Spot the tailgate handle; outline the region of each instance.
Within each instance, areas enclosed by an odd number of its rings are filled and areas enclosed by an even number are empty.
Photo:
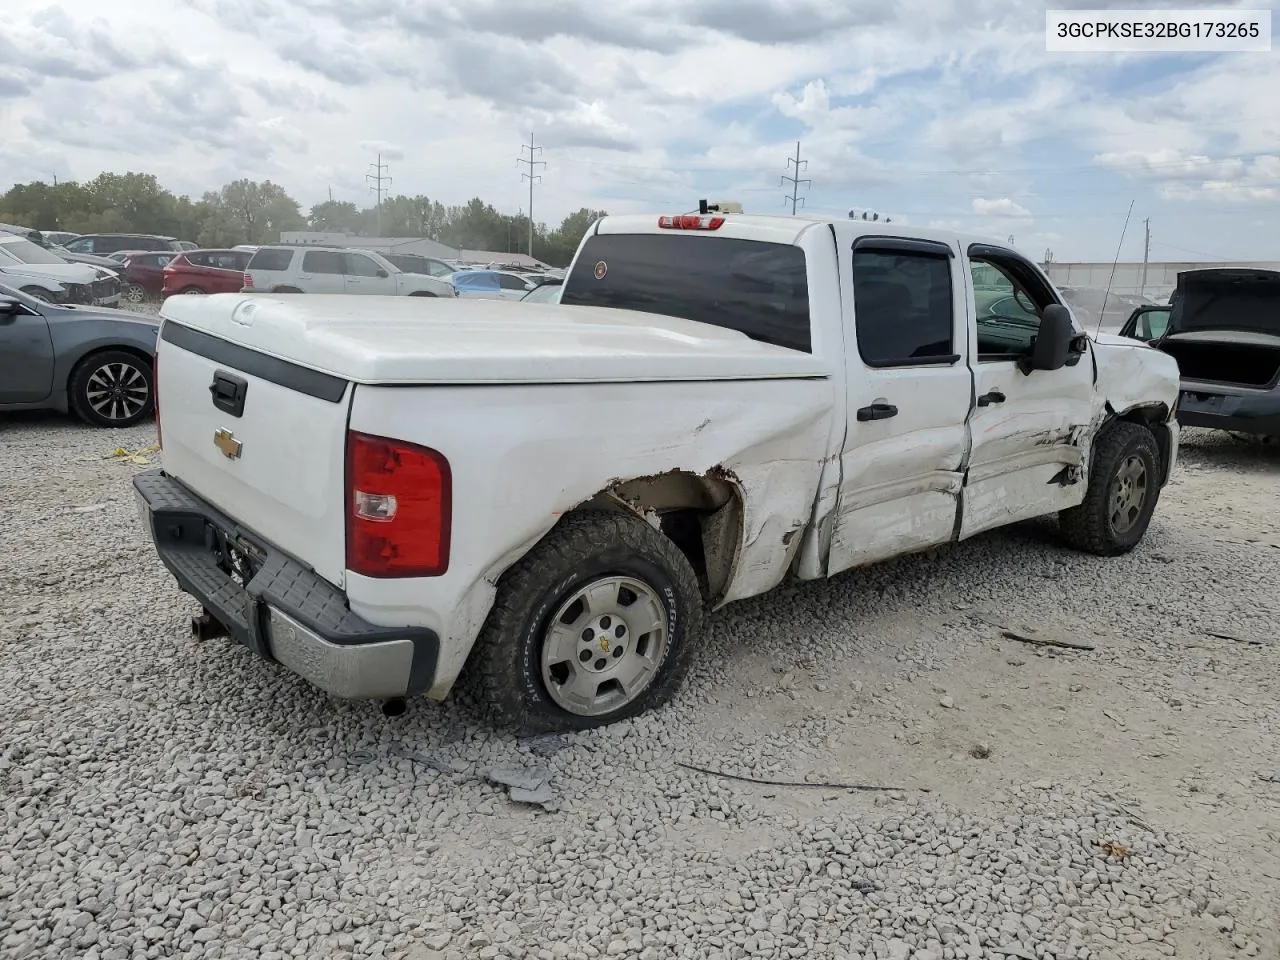
[[[222,370],[217,370],[209,387],[214,407],[235,417],[239,417],[243,414],[248,383],[245,379]]]

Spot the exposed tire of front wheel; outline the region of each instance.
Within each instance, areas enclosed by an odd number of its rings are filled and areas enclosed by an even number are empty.
[[[1059,513],[1059,526],[1065,541],[1078,549],[1103,556],[1115,556],[1128,552],[1140,542],[1148,527],[1160,494],[1160,456],[1154,435],[1146,427],[1126,421],[1115,421],[1102,432],[1095,442],[1087,492],[1083,504]]]
[[[154,411],[154,385],[151,365],[133,353],[121,350],[106,350],[92,354],[80,361],[71,374],[68,384],[70,407],[83,421],[95,426],[120,428],[134,426]]]
[[[589,729],[664,705],[678,689],[688,669],[703,621],[703,602],[694,569],[673,542],[638,517],[604,511],[567,515],[544,539],[502,577],[494,605],[477,640],[465,680],[497,723],[527,733]]]

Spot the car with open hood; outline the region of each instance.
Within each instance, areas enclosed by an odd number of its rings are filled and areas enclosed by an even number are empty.
[[[1247,436],[1280,437],[1280,272],[1253,268],[1211,268],[1180,272],[1169,306],[1139,306],[1121,330],[1121,335],[1143,341],[1178,360],[1181,384],[1177,415],[1182,425],[1221,429]]]
[[[47,302],[99,306],[115,306],[119,303],[121,286],[118,274],[103,267],[70,262],[24,237],[0,231],[0,282],[15,287],[28,295]]]

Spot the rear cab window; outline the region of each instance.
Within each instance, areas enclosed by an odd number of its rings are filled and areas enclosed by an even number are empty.
[[[755,340],[811,354],[812,350],[806,256],[799,246],[761,241],[703,235],[607,234],[589,237],[563,286],[561,304],[606,307],[661,314],[739,331]]]
[[[292,262],[294,251],[290,249],[263,249],[256,251],[245,269],[252,271],[258,270],[263,271],[283,272],[288,270]]]

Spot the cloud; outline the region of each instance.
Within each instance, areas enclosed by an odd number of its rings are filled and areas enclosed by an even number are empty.
[[[1030,211],[1008,198],[991,199],[975,198],[972,202],[973,212],[979,216],[1009,218],[1030,218],[1032,215]]]
[[[903,0],[890,6],[862,0],[619,0],[604,5],[580,0],[272,0],[134,0],[106,9],[87,0],[35,0],[8,13],[0,39],[0,99],[5,115],[0,181],[94,176],[103,170],[151,170],[172,188],[197,195],[241,176],[280,182],[306,207],[328,196],[366,203],[368,168],[380,151],[399,192],[423,193],[452,205],[478,195],[511,213],[529,202],[515,159],[532,131],[548,164],[534,194],[537,217],[552,223],[581,206],[619,210],[686,209],[700,197],[740,199],[749,211],[783,213],[783,176],[800,140],[806,208],[842,218],[850,208],[877,210],[904,224],[993,225],[998,234],[1052,246],[1057,259],[1113,257],[1118,210],[1135,200],[1134,217],[1150,217],[1162,243],[1254,259],[1280,256],[1280,228],[1273,217],[1239,230],[1242,208],[1271,209],[1280,201],[1280,101],[1242,97],[1242,91],[1280,88],[1280,59],[1259,56],[1045,54],[1043,5],[1026,0]],[[1098,7],[1100,0],[1069,0],[1067,9]]]

